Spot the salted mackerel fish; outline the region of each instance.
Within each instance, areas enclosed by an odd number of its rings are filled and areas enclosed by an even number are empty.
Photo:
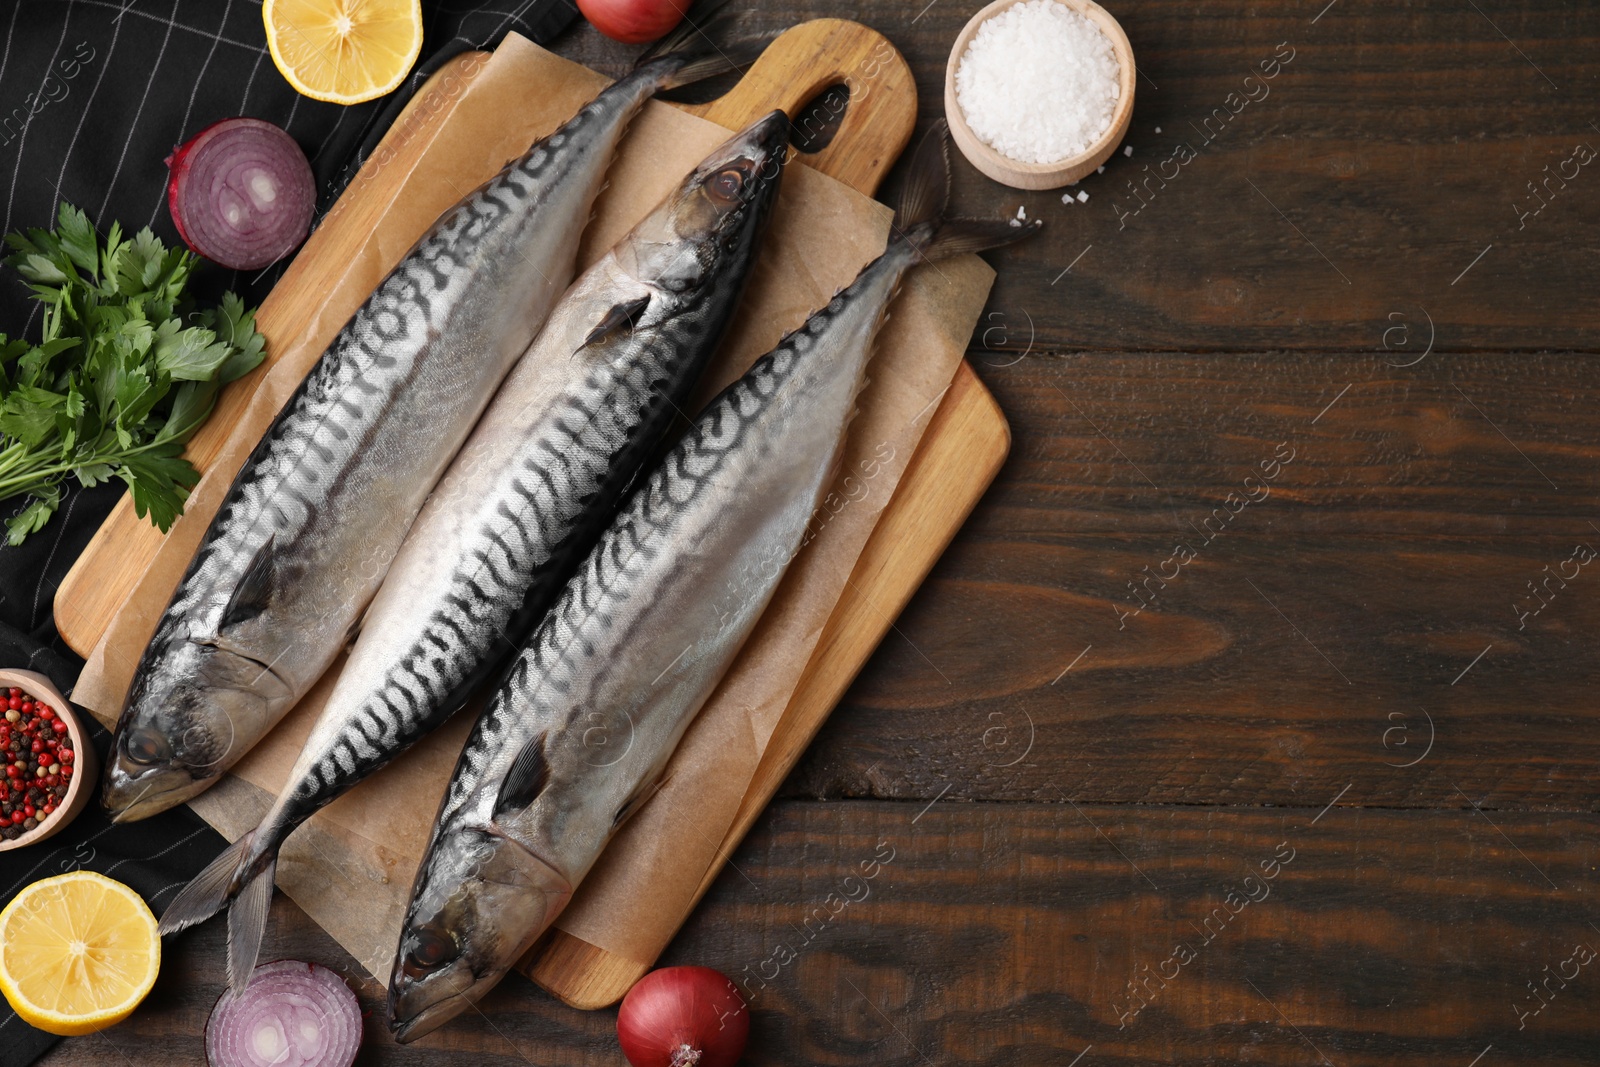
[[[441,218],[398,264],[337,335],[244,464],[212,522],[138,664],[105,765],[103,803],[116,822],[147,817],[203,792],[259,741],[313,685],[346,644],[421,506],[513,363],[526,350],[576,271],[577,247],[610,162],[631,118],[655,92],[729,69],[725,57],[696,52],[693,28],[686,28]]]
[[[229,905],[229,973],[235,989],[243,987],[254,967],[281,843],[307,818],[423,737],[462,706],[490,670],[514,653],[614,515],[619,497],[678,414],[726,331],[755,261],[780,182],[787,147],[788,119],[775,110],[720,145],[623,239],[575,281],[526,355],[518,362],[417,519],[362,623],[360,635],[272,809],[176,897],[161,919],[162,933],[181,930]]]
[[[949,177],[942,127],[920,149],[897,224],[900,235],[851,284],[717,397],[632,495],[510,668],[475,726],[453,773],[413,889],[389,986],[389,1025],[402,1042],[425,1034],[485,995],[552,925],[617,828],[653,794],[682,735],[749,635],[798,549],[836,470],[878,331],[905,272],[918,262],[1004,244],[1033,232],[1034,226],[942,219]]]

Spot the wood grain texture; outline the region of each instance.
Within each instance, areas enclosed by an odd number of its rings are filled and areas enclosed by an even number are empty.
[[[1321,810],[1315,805],[1280,809],[1021,804],[778,803],[747,838],[665,961],[709,964],[741,979],[749,992],[753,1026],[747,1064],[1036,1065],[1099,1064],[1460,1065],[1492,1046],[1482,1063],[1594,1064],[1596,960],[1543,984],[1581,944],[1600,949],[1591,914],[1600,825],[1592,814]],[[382,991],[377,982],[354,982],[367,1016],[363,1065],[619,1064],[612,1013],[567,1009],[513,975],[471,1012],[407,1049],[393,1046],[382,1025]],[[153,995],[132,1019],[102,1035],[69,1040],[43,1061],[49,1067],[126,1067],[126,1063],[202,1064],[201,1030],[213,998],[225,986],[223,927],[208,923],[173,944]],[[334,944],[279,898],[262,955],[313,958],[361,974]]]
[[[1577,545],[1599,549],[1600,366],[1592,356],[1437,356],[1401,370],[1363,354],[1303,360],[1279,355],[1096,355],[1054,360],[977,353],[972,357],[1011,419],[1016,445],[1001,476],[840,707],[787,787],[791,796],[994,799],[1097,802],[1297,805],[1353,782],[1347,803],[1456,808],[1471,801],[1501,807],[1595,811],[1594,766],[1600,755],[1593,694],[1600,681],[1600,570],[1571,561]],[[1294,457],[1264,484],[1260,464],[1280,451]],[[1229,494],[1262,494],[1230,517]],[[1173,550],[1181,543],[1198,554],[1180,567]]]

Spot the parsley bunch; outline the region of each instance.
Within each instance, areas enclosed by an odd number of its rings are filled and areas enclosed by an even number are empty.
[[[211,413],[219,386],[242,376],[262,362],[264,340],[254,327],[254,315],[233,292],[225,295],[220,307],[193,311],[183,291],[198,258],[182,249],[168,250],[147,227],[128,240],[114,222],[103,245],[83,212],[63,202],[55,231],[35,229],[5,237],[15,253],[6,260],[20,272],[44,307],[43,338],[37,345],[0,335],[0,500],[27,493],[32,501],[7,522],[9,544],[16,545],[45,525],[60,503],[63,482],[71,476],[87,487],[118,477],[129,485],[137,514],[167,531],[200,475],[182,455],[183,444]]]

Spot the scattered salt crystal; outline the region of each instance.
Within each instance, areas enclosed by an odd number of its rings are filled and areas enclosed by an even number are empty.
[[[1026,221],[1027,218],[1026,214],[1025,205],[1019,205],[1016,219],[1022,221]]]
[[[1062,195],[1061,200],[1062,204],[1071,204],[1076,202],[1071,191]]]
[[[1087,202],[1089,195],[1087,191],[1080,191],[1077,195],[1077,200],[1080,202]]]
[[[1096,173],[1103,174],[1105,170],[1104,165],[1099,165],[1097,169]]]
[[[1119,65],[1109,40],[1095,23],[1055,0],[1025,0],[984,21],[961,57],[956,74],[957,101],[968,126],[979,139],[1008,158],[1027,163],[1053,163],[1084,152],[1109,129],[1119,95]]]
[[[1159,126],[1154,127],[1154,131],[1157,135],[1162,133],[1162,128]]]
[[[1133,148],[1131,145],[1124,147],[1123,153],[1125,157],[1131,157],[1133,154]]]

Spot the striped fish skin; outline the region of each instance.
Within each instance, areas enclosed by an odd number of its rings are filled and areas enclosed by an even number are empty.
[[[650,216],[574,283],[527,354],[519,361],[419,516],[363,622],[361,634],[279,798],[257,832],[252,851],[263,859],[304,819],[409,746],[457,710],[489,670],[511,653],[559,592],[565,579],[613,515],[617,500],[691,391],[725,331],[751,269],[781,178],[789,121],[777,110],[715,149]],[[610,310],[643,295],[651,301],[635,318],[594,343],[584,343]]]
[[[276,419],[235,480],[159,623],[136,672],[105,769],[103,803],[118,822],[145,817],[193,797],[217,779],[288,711],[331,663],[381,581],[410,523],[512,363],[525,350],[574,271],[577,245],[610,159],[633,113],[684,64],[674,57],[647,64],[606,90],[568,122],[447,213],[402,260],[345,326]]]
[[[626,504],[513,664],[475,727],[453,774],[414,888],[390,984],[390,1026],[402,1041],[422,1035],[475,1002],[505,974],[554,921],[615,831],[654,791],[682,735],[742,646],[779,583],[833,477],[879,327],[903,274],[919,255],[911,244],[899,241],[820,311],[714,400]]]

